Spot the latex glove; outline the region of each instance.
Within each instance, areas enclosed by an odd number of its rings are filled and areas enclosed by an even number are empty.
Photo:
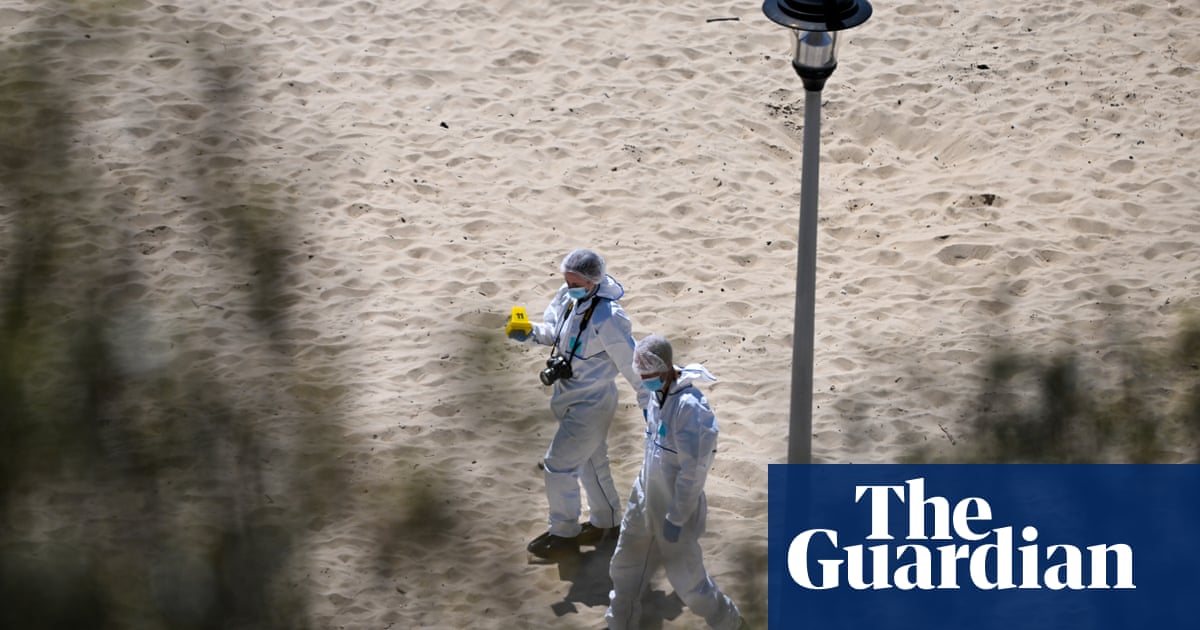
[[[514,329],[507,334],[509,338],[519,342],[523,342],[529,339],[530,333],[519,329]]]
[[[672,544],[678,542],[682,527],[673,524],[668,520],[664,519],[663,532],[663,539]]]

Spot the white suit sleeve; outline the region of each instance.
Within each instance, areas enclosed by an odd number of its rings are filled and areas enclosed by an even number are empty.
[[[607,319],[599,333],[599,337],[606,352],[615,365],[637,394],[638,404],[641,409],[645,409],[649,401],[649,392],[641,386],[641,377],[633,368],[633,354],[635,347],[635,342],[632,336],[632,323],[622,309],[614,308],[611,316]]]
[[[672,523],[681,526],[689,520],[697,507],[716,451],[718,433],[714,414],[697,400],[687,400],[679,408],[680,433],[677,440],[680,470],[677,476],[672,500],[665,518]]]
[[[555,333],[565,310],[565,306],[570,302],[563,299],[564,289],[560,289],[543,313],[543,321],[539,323],[533,323],[533,328],[529,340],[535,343],[543,345],[553,345]]]

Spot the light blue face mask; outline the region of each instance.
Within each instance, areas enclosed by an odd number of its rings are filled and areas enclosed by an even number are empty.
[[[660,391],[664,384],[662,379],[658,376],[651,378],[642,380],[642,387],[649,391],[654,392]]]
[[[568,288],[568,293],[571,298],[575,300],[580,300],[584,298],[588,295],[589,291],[587,288],[581,287],[576,288]]]

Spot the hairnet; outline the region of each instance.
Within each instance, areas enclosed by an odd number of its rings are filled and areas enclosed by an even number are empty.
[[[663,337],[658,335],[649,335],[637,343],[633,355],[633,368],[640,374],[657,374],[670,371],[673,361],[671,344]]]
[[[599,254],[587,249],[576,249],[568,254],[563,260],[559,272],[573,272],[582,276],[591,283],[598,284],[602,281],[606,272],[605,262]]]

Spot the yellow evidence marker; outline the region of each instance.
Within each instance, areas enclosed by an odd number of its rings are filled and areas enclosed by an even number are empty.
[[[510,317],[505,327],[505,334],[508,335],[515,330],[519,330],[523,331],[527,334],[531,332],[533,327],[532,323],[528,320],[526,312],[524,308],[519,306],[513,306]]]

